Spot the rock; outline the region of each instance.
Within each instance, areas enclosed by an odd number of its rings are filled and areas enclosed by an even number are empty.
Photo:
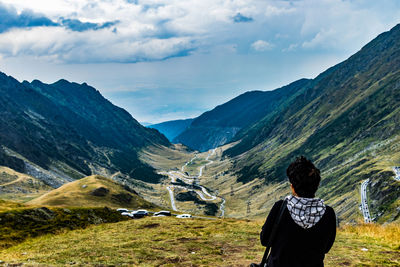
[[[85,188],[87,188],[87,185],[82,185],[83,190]]]
[[[38,208],[34,210],[38,217],[43,218],[47,220],[54,218],[55,214],[54,212],[49,209],[45,207],[40,207],[42,208]]]
[[[92,195],[100,197],[106,196],[109,192],[109,189],[108,189],[104,187],[100,187],[95,189],[91,192]]]
[[[66,213],[71,214],[71,210],[70,210],[66,208],[65,208],[62,210]]]

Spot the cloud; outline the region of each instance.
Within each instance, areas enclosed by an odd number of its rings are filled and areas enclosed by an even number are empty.
[[[83,22],[78,19],[73,19],[61,17],[59,18],[59,22],[55,22],[49,18],[41,14],[33,12],[32,10],[26,9],[22,10],[19,14],[14,6],[7,6],[1,3],[0,4],[0,33],[6,32],[15,28],[28,28],[50,26],[62,26],[67,28],[73,31],[77,31],[81,32],[89,30],[98,30],[111,27],[115,25],[119,22],[118,20],[99,23],[87,22]]]
[[[274,47],[274,45],[266,41],[262,40],[259,40],[252,43],[251,46],[254,50],[261,52],[265,51],[270,50]]]
[[[19,15],[16,9],[11,6],[7,6],[1,3],[0,4],[0,33],[5,32],[13,28],[25,28],[29,27],[48,26],[57,26],[57,24],[48,18],[43,15],[34,12],[29,10],[23,10]]]
[[[24,56],[34,55],[37,57],[46,57],[57,62],[80,63],[92,62],[93,63],[110,62],[110,61],[123,63],[145,61],[163,60],[170,57],[186,56],[194,49],[191,40],[185,37],[179,37],[164,39],[149,38],[138,40],[133,40],[127,36],[122,35],[118,36],[118,43],[114,37],[115,33],[106,29],[82,32],[77,31],[72,32],[60,27],[54,27],[50,29],[45,27],[37,27],[27,30],[19,29],[2,34],[0,41],[0,54],[11,56]],[[98,31],[103,31],[99,35]]]
[[[119,22],[118,20],[109,22],[99,23],[83,22],[77,19],[68,19],[61,17],[60,20],[60,24],[69,29],[73,31],[84,32],[82,31],[93,30],[98,30],[107,28],[111,27],[115,25]]]
[[[36,1],[18,0],[1,0],[9,6],[0,5],[0,55],[4,58],[30,55],[60,62],[74,63],[123,62],[155,61],[197,54],[248,54],[250,50],[262,52],[275,48],[279,52],[292,51],[298,53],[306,51],[338,51],[353,52],[381,32],[389,29],[400,15],[400,4],[384,0],[385,5],[379,5],[373,1],[350,1],[332,0],[284,1],[260,0],[236,1],[212,0],[172,0],[168,1],[154,0],[86,0],[74,1],[68,0]],[[47,40],[42,40],[45,35]],[[227,47],[235,49],[223,49]]]
[[[242,13],[238,13],[232,18],[235,23],[248,22],[252,22],[253,20],[253,18],[249,17],[247,17],[241,14]]]

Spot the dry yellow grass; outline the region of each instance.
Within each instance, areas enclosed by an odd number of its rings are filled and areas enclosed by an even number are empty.
[[[0,212],[5,212],[7,211],[19,209],[23,209],[27,207],[26,205],[19,203],[11,201],[7,201],[7,200],[0,199]]]
[[[193,157],[194,153],[187,150],[185,146],[179,144],[175,144],[171,147],[159,146],[150,146],[145,148],[141,151],[139,155],[141,160],[142,160],[156,169],[160,171],[165,171],[173,169],[178,169]]]
[[[146,201],[137,195],[126,190],[119,184],[105,177],[94,175],[64,185],[59,188],[54,190],[31,201],[26,203],[30,205],[55,206],[66,207],[102,207],[107,206],[113,208],[117,208],[121,207],[134,209],[135,208],[155,208],[155,205]],[[92,191],[103,186],[110,191],[104,196],[96,196],[92,194]],[[123,200],[125,197],[130,196],[131,198],[130,202],[121,200],[121,195]]]
[[[395,224],[395,223],[383,225],[376,224],[372,224],[349,225],[344,226],[340,229],[343,234],[359,236],[359,237],[370,238],[380,240],[384,243],[390,245],[393,249],[400,250],[400,224]]]

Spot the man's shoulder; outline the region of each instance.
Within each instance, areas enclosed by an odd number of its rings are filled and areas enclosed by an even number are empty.
[[[326,207],[326,211],[331,213],[335,213],[333,208],[327,205],[325,205]]]
[[[274,209],[280,209],[280,208],[282,205],[284,201],[284,199],[279,199],[281,200],[276,201],[273,206]]]
[[[326,204],[326,208],[325,215],[326,213],[327,217],[336,218],[336,216],[335,212],[333,208],[327,205]]]

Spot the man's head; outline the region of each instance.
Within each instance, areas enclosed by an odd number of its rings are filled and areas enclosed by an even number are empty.
[[[288,178],[294,189],[296,193],[299,197],[310,198],[315,197],[315,193],[317,190],[321,179],[320,175],[320,171],[314,165],[314,164],[303,156],[297,157],[295,161],[290,164],[286,171]]]

